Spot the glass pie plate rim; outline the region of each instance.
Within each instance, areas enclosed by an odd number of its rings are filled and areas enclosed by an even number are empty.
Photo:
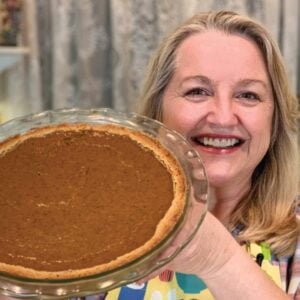
[[[31,129],[65,123],[114,124],[140,131],[158,139],[165,147],[175,155],[180,163],[187,178],[188,190],[186,197],[186,207],[183,215],[174,228],[167,237],[151,250],[142,256],[122,266],[112,270],[82,278],[53,280],[22,278],[0,272],[0,293],[12,297],[26,299],[62,299],[68,297],[84,296],[103,293],[115,288],[132,283],[148,275],[168,263],[186,247],[199,228],[207,211],[208,189],[205,171],[200,156],[181,135],[157,121],[135,113],[126,113],[118,112],[110,108],[87,109],[75,108],[66,108],[68,109],[49,110],[16,118],[0,125],[0,142],[17,134],[23,134]],[[162,255],[168,246],[180,232],[188,229],[188,233],[184,240],[176,246],[173,252],[166,256]],[[206,185],[204,190],[197,194],[194,189],[197,184]],[[196,224],[189,222],[190,217],[197,218]],[[177,147],[172,147],[175,142]]]

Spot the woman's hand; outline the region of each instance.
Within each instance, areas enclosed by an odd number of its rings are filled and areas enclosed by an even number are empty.
[[[241,299],[245,300],[252,299],[290,299],[259,267],[249,256],[246,252],[235,240],[228,231],[211,213],[207,213],[198,231],[192,240],[184,250],[170,263],[165,267],[178,272],[198,275],[206,284],[215,298],[224,300],[228,299],[232,300],[237,299]],[[173,242],[168,252],[172,253],[185,237],[186,232],[182,231]]]
[[[205,217],[199,229],[193,238],[185,248],[181,252],[168,266],[172,270],[188,274],[195,274],[202,278],[212,276],[216,273],[226,264],[230,261],[235,251],[240,248],[239,246],[226,229],[212,214],[208,212]],[[171,253],[176,249],[181,242],[186,239],[187,234],[184,229],[182,230],[172,243],[166,254]]]

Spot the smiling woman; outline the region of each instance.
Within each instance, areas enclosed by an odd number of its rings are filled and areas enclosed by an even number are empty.
[[[299,114],[297,100],[291,91],[281,56],[277,46],[265,28],[257,22],[233,12],[221,11],[198,14],[177,29],[164,40],[150,63],[141,100],[143,114],[159,120],[188,139],[203,159],[211,189],[210,194],[214,199],[214,203],[193,243],[169,267],[176,272],[175,279],[170,281],[168,288],[176,290],[176,295],[183,298],[187,295],[194,299],[253,299],[258,295],[262,299],[287,299],[288,295],[300,294],[298,288],[300,281],[294,266],[298,263],[295,252],[299,230],[296,214],[299,175],[297,141],[297,115]],[[267,279],[250,258],[259,254],[261,268],[274,280]],[[200,280],[192,291],[187,288],[192,281],[191,272]],[[149,286],[158,286],[158,281],[149,281]],[[179,279],[184,272],[184,283]],[[275,285],[283,288],[284,294]],[[288,273],[293,275],[286,279]]]

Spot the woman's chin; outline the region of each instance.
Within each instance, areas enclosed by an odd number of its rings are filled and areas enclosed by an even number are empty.
[[[225,188],[227,186],[227,182],[224,180],[220,179],[216,179],[214,180],[209,180],[210,187],[216,189]]]
[[[225,171],[221,171],[223,170],[219,168],[209,168],[207,165],[205,168],[207,176],[210,186],[217,188],[217,187],[221,187],[228,184],[232,180],[232,176],[230,176],[229,171],[228,169],[225,169]]]
[[[232,183],[234,182],[234,179],[231,177],[227,175],[229,175],[228,173],[220,174],[221,173],[216,174],[212,174],[209,172],[207,172],[207,175],[210,187],[217,189],[223,188],[221,189],[223,189],[227,187]]]

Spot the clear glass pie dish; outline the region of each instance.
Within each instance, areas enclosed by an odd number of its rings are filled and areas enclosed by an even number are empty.
[[[113,124],[128,128],[132,130],[144,133],[156,139],[170,152],[176,157],[183,170],[187,183],[186,203],[184,212],[174,228],[157,246],[142,256],[122,266],[109,271],[81,278],[50,280],[33,279],[13,276],[5,273],[0,273],[0,294],[16,298],[27,299],[64,299],[72,297],[83,297],[89,295],[104,293],[117,287],[129,284],[143,278],[171,261],[190,241],[200,226],[207,210],[208,194],[208,183],[202,162],[198,154],[186,140],[179,134],[167,128],[159,122],[133,113],[128,114],[120,113],[110,109],[79,109],[75,108],[52,111],[48,111],[23,117],[17,118],[0,125],[0,142],[16,135],[22,135],[32,129],[51,125],[76,123],[93,124]],[[184,236],[173,248],[172,252],[166,250],[178,235]]]

